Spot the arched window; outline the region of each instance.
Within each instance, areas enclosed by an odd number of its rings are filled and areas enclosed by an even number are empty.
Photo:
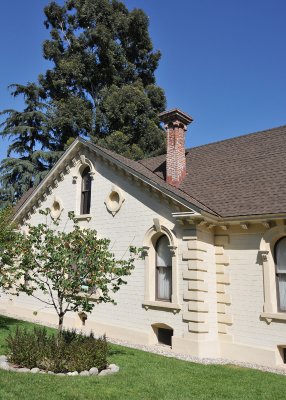
[[[156,300],[171,301],[172,295],[172,258],[169,246],[169,242],[168,237],[164,235],[159,238],[156,244]]]
[[[275,247],[275,252],[276,274],[277,282],[278,300],[278,307],[280,311],[286,311],[286,237],[282,237],[276,244]]]
[[[81,214],[88,214],[90,213],[91,199],[91,182],[90,169],[91,168],[87,167],[83,170],[82,175],[82,179],[81,198]]]

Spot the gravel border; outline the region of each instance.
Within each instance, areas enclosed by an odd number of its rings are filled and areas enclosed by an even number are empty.
[[[192,362],[207,365],[233,365],[245,368],[248,368],[277,374],[282,375],[286,375],[286,367],[283,366],[279,367],[268,367],[253,363],[243,362],[236,361],[236,360],[220,358],[201,358],[174,352],[169,346],[161,345],[146,345],[134,344],[130,342],[107,337],[107,340],[111,343],[123,346],[134,349],[140,350],[151,353],[163,356],[170,358],[173,358],[189,362]],[[34,320],[27,318],[21,317],[21,320],[29,322],[36,323],[40,325],[46,326],[54,328],[57,327],[55,324],[45,323],[39,320]],[[1,309],[1,314],[8,317],[19,319],[19,315],[11,314],[4,312]]]
[[[207,365],[231,365],[258,370],[265,372],[269,372],[281,375],[286,375],[286,368],[282,366],[283,367],[270,367],[264,366],[257,364],[244,362],[240,362],[235,360],[220,358],[201,358],[180,353],[173,352],[170,347],[165,345],[143,345],[135,344],[121,340],[117,340],[112,338],[107,337],[107,340],[111,343],[155,354],[171,358],[179,359],[184,361]]]

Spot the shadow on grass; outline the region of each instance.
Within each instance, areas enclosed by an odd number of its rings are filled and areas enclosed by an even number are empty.
[[[0,330],[8,330],[12,327],[19,326],[19,325],[23,325],[26,323],[23,321],[17,320],[15,319],[0,315]]]
[[[126,354],[130,355],[130,353],[126,351],[122,350],[124,349],[119,349],[109,348],[109,356],[116,355],[128,355]]]

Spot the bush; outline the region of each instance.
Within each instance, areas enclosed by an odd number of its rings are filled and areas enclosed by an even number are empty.
[[[107,365],[108,345],[105,336],[96,339],[92,333],[88,336],[81,334],[77,334],[75,330],[64,330],[61,335],[58,334],[48,335],[46,328],[41,328],[35,327],[33,331],[29,331],[17,328],[15,333],[10,333],[7,338],[8,352],[8,360],[12,363],[22,367],[31,368],[38,367],[38,368],[55,372],[81,371],[88,370],[92,367],[96,367],[100,370],[105,369]]]

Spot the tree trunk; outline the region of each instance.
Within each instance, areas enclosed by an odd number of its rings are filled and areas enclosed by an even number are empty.
[[[59,314],[59,320],[58,327],[59,335],[63,334],[62,333],[63,327],[64,314],[60,313],[62,314]]]
[[[59,305],[58,312],[59,310],[58,315],[59,319],[58,324],[58,329],[59,337],[61,337],[63,328],[63,322],[65,313],[63,311],[63,300],[62,295],[59,290],[58,293],[58,303]]]

